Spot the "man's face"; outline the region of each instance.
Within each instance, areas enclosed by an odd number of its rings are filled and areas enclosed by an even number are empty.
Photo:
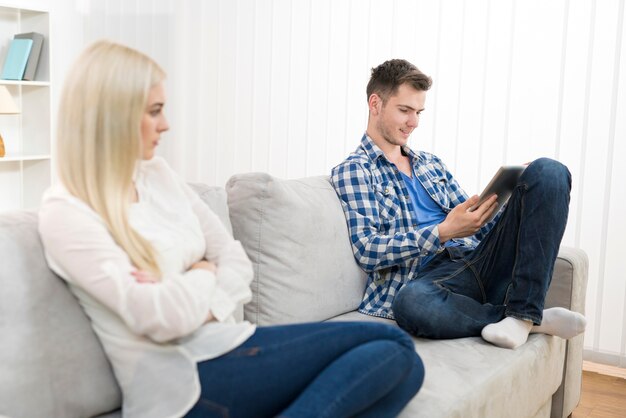
[[[420,113],[424,110],[424,106],[426,95],[426,91],[418,91],[408,84],[400,85],[396,94],[388,98],[387,102],[383,105],[382,100],[377,96],[373,98],[374,102],[370,98],[370,116],[375,118],[374,122],[375,133],[371,131],[370,136],[374,134],[380,137],[375,139],[382,140],[390,145],[401,146],[406,145],[413,130],[418,126]]]

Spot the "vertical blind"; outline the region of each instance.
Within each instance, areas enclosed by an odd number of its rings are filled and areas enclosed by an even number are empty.
[[[619,0],[440,0],[182,0],[107,0],[99,2],[76,1],[73,12],[82,18],[82,46],[104,37],[121,41],[152,55],[168,72],[169,103],[166,108],[172,128],[165,136],[160,152],[188,180],[223,185],[234,172],[262,171],[287,179],[326,173],[356,147],[368,121],[365,88],[371,68],[390,58],[406,58],[435,79],[418,129],[413,134],[410,145],[442,156],[468,193],[478,193],[501,164],[521,164],[544,155],[566,163],[574,176],[570,215],[563,244],[583,248],[590,258],[586,311],[589,323],[585,339],[586,358],[626,368],[626,274],[621,260],[626,248],[626,185],[626,73],[624,31],[624,2]]]

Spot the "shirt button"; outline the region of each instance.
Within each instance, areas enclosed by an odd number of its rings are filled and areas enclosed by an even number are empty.
[[[389,194],[389,190],[387,187],[385,190],[384,188],[384,193],[387,194]]]

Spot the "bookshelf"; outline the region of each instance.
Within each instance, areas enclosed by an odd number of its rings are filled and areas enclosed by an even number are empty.
[[[0,69],[4,63],[10,43],[16,33],[37,32],[44,35],[44,41],[34,81],[0,80],[0,85],[4,85],[9,90],[21,113],[14,115],[0,114],[0,133],[3,138],[6,151],[5,157],[0,158],[0,211],[38,208],[43,193],[51,182],[51,146],[52,138],[50,78],[50,18],[48,10],[36,10],[3,6],[0,2]]]

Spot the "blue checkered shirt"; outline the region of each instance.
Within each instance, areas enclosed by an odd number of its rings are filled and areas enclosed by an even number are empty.
[[[438,225],[419,227],[408,191],[397,167],[387,159],[383,153],[368,136],[364,135],[358,148],[332,170],[331,181],[341,201],[348,225],[352,247],[355,258],[363,270],[368,273],[368,283],[358,311],[366,314],[393,319],[391,308],[394,297],[403,285],[418,274],[421,259],[445,249],[439,239]],[[447,213],[469,198],[439,158],[426,152],[415,152],[404,146],[403,151],[410,159],[417,178],[434,201]],[[474,248],[497,221],[498,216],[473,236],[454,240],[462,246]]]

